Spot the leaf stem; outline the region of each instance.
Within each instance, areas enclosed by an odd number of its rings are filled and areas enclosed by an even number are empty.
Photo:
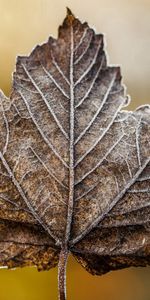
[[[59,296],[59,300],[66,300],[66,269],[68,256],[69,252],[67,248],[65,247],[63,248],[62,248],[61,252],[60,252],[58,268],[58,286]]]

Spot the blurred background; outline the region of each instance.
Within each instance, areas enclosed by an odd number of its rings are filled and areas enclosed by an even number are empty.
[[[107,49],[110,64],[122,65],[123,82],[127,85],[127,93],[131,95],[132,101],[128,109],[134,109],[139,105],[146,103],[150,103],[150,6],[150,0],[134,0],[130,1],[122,0],[91,0],[93,1],[78,0],[0,0],[0,88],[9,96],[11,86],[12,74],[15,67],[16,54],[27,55],[36,44],[47,40],[49,35],[57,36],[57,27],[61,24],[66,13],[65,6],[70,7],[74,14],[84,21],[85,19],[98,32],[105,33],[105,45]],[[150,268],[127,269],[127,270],[113,272],[101,277],[94,277],[88,273],[70,257],[68,268],[68,300],[121,300],[150,300]],[[35,268],[26,268],[11,271],[0,269],[0,300],[57,300],[57,268],[46,272],[38,273]]]

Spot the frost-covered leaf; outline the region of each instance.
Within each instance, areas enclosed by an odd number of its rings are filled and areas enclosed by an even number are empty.
[[[86,23],[82,23],[68,10],[67,16],[59,29],[58,40],[50,37],[47,43],[36,47],[28,57],[18,57],[15,72],[13,76],[13,85],[10,100],[0,93],[0,248],[0,265],[11,267],[29,265],[36,265],[40,270],[48,269],[56,265],[59,260],[60,299],[65,299],[64,290],[64,271],[68,252],[72,252],[79,262],[89,271],[95,274],[101,274],[116,269],[132,266],[145,266],[150,263],[150,109],[149,105],[141,106],[134,112],[123,110],[128,104],[128,98],[125,93],[121,80],[120,68],[107,65],[106,55],[103,46],[103,35],[97,34]]]

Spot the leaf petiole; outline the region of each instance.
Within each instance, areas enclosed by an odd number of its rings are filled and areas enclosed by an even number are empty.
[[[61,252],[60,252],[58,268],[58,288],[59,296],[59,300],[66,300],[66,269],[67,263],[69,252],[67,248],[68,247],[63,247],[65,248],[62,248]]]

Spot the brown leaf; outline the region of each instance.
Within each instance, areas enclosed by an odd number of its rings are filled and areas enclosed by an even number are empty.
[[[0,264],[11,268],[16,266],[35,265],[41,270],[48,269],[57,265],[59,255],[59,280],[60,300],[65,299],[65,269],[68,253],[72,252],[79,262],[90,272],[94,274],[102,274],[112,270],[133,266],[145,266],[150,263],[150,149],[149,145],[150,131],[150,106],[146,105],[139,108],[134,112],[122,110],[129,102],[121,82],[120,68],[107,65],[106,55],[103,49],[103,35],[96,34],[86,23],[82,23],[68,10],[67,15],[62,25],[59,29],[58,40],[50,37],[47,43],[36,47],[28,57],[18,57],[16,68],[13,78],[13,87],[9,100],[1,92],[0,121]]]

